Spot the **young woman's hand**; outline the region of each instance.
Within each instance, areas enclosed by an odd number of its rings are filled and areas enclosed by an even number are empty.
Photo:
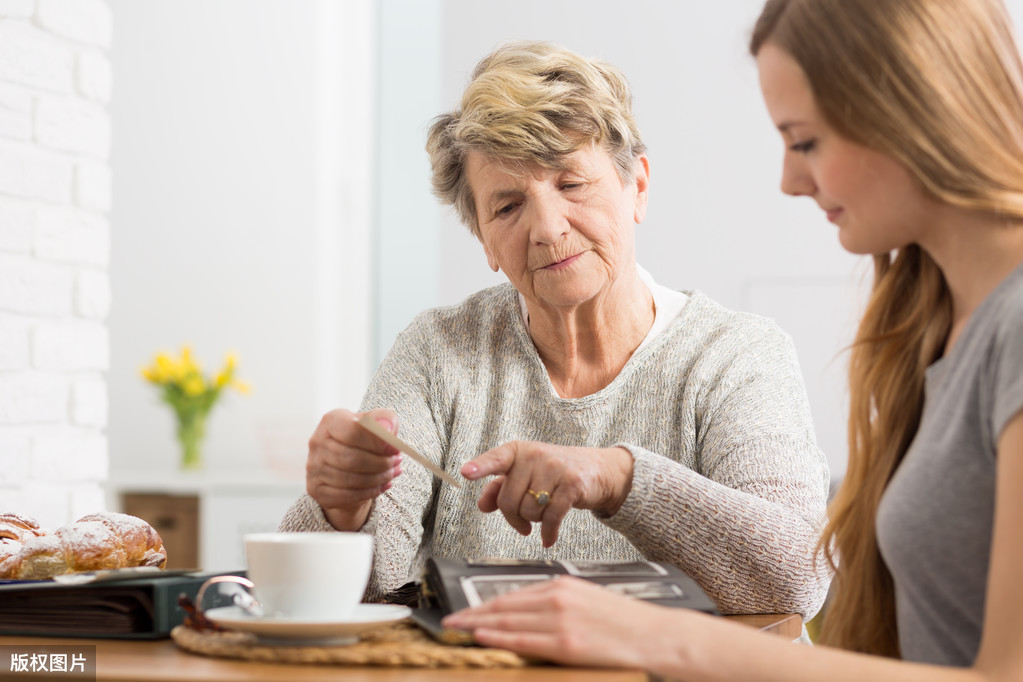
[[[571,665],[645,669],[655,667],[676,648],[668,640],[684,637],[685,619],[702,617],[681,609],[670,609],[616,594],[603,587],[581,579],[563,576],[498,597],[479,606],[454,613],[442,620],[445,627],[472,631],[476,642],[484,646],[507,649],[520,654]]]

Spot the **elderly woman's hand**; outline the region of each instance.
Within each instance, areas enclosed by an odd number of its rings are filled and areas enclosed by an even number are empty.
[[[339,409],[330,412],[323,417],[310,440],[306,469],[307,492],[322,508],[327,519],[337,530],[356,531],[365,523],[375,498],[391,487],[393,479],[401,474],[401,456],[399,451],[385,443],[355,422],[362,415]],[[393,433],[397,432],[397,415],[391,410],[377,409],[367,413]]]
[[[583,448],[552,445],[538,442],[512,441],[495,448],[464,464],[460,473],[469,480],[477,480],[490,475],[500,475],[485,486],[478,501],[478,507],[485,512],[501,511],[511,526],[524,535],[530,535],[534,521],[542,523],[541,535],[544,546],[549,547],[555,543],[562,520],[571,508],[590,509],[609,515],[616,513],[631,489],[633,457],[625,448]]]

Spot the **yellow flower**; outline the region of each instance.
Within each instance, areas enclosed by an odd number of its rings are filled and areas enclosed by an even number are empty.
[[[192,350],[190,346],[184,345],[182,349],[180,366],[184,374],[191,372],[201,373],[201,368],[199,364],[195,359]]]
[[[237,363],[237,359],[234,353],[228,353],[226,357],[224,366],[215,378],[214,384],[216,388],[222,388],[230,383]]]
[[[205,383],[201,375],[194,373],[189,373],[181,383],[182,389],[186,395],[194,397],[201,395],[206,391]]]
[[[213,378],[205,375],[190,346],[183,345],[178,358],[166,352],[157,353],[149,365],[140,369],[142,377],[160,388],[160,398],[174,410],[180,422],[192,420],[197,415],[204,418],[218,400],[222,389],[229,386],[243,393],[249,392],[249,386],[235,379],[237,356],[233,353],[227,354],[223,368]]]
[[[175,380],[179,375],[178,363],[165,353],[159,353],[155,359],[155,371],[156,381],[160,383],[167,383]]]

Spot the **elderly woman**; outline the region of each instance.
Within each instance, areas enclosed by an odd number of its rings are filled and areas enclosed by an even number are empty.
[[[458,111],[437,118],[427,140],[437,196],[454,207],[481,244],[491,269],[505,273],[510,283],[481,291],[459,304],[422,313],[398,338],[370,384],[361,409],[466,484],[460,489],[443,483],[356,424],[353,413],[338,409],[325,416],[310,440],[306,494],[288,512],[280,528],[287,531],[363,531],[376,537],[375,562],[367,597],[376,600],[417,576],[424,556],[669,561],[693,576],[724,612],[797,612],[809,619],[820,607],[830,579],[815,551],[826,499],[829,472],[815,441],[808,405],[791,341],[770,320],[726,310],[697,291],[679,292],[660,286],[636,264],[634,231],[645,215],[649,191],[649,163],[631,112],[630,88],[616,68],[545,43],[514,43],[498,49],[477,66]],[[530,535],[533,523],[541,524],[541,541]]]

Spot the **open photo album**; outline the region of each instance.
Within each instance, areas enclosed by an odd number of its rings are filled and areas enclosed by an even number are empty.
[[[427,560],[420,588],[419,606],[414,612],[414,619],[436,638],[448,643],[472,643],[469,633],[442,628],[439,621],[447,614],[471,606],[476,606],[505,593],[563,575],[570,575],[597,583],[620,594],[670,607],[688,608],[717,615],[716,606],[692,578],[671,564],[645,561],[613,562],[555,560],[535,561],[512,559],[485,559],[477,560],[433,558]]]

